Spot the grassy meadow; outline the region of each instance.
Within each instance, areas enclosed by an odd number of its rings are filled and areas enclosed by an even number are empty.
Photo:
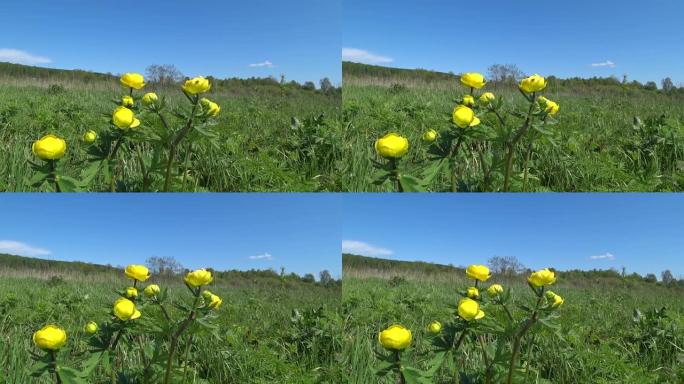
[[[192,337],[181,337],[179,344],[181,370],[172,383],[340,383],[342,371],[337,363],[341,350],[340,286],[336,283],[329,286],[305,282],[292,276],[280,277],[274,273],[226,272],[216,274],[214,283],[208,288],[223,299],[223,305],[217,310],[216,327],[212,332],[197,330]],[[118,295],[116,290],[131,284],[119,269],[79,264],[33,264],[31,268],[2,262],[5,258],[0,256],[0,335],[0,383],[54,383],[46,374],[36,380],[28,375],[37,365],[30,357],[30,352],[39,352],[31,340],[32,333],[47,323],[56,323],[67,331],[67,344],[60,352],[59,361],[77,367],[91,348],[83,326],[91,320],[101,325],[111,317],[112,304]],[[112,381],[110,372],[103,363],[98,365],[87,383],[138,383],[144,363],[138,348],[124,348],[133,340],[121,340],[116,380]],[[169,297],[191,301],[181,276],[161,278],[153,276],[149,281],[169,290]],[[161,313],[157,305],[142,305],[139,326],[149,327]],[[145,347],[148,360],[159,339],[153,337],[143,337],[138,342]],[[168,305],[171,317],[180,316],[177,309]],[[151,377],[150,383],[162,382],[160,377]]]
[[[311,89],[292,82],[282,84],[272,79],[226,80],[210,79],[213,87],[206,96],[220,105],[221,111],[208,128],[192,130],[178,148],[172,190],[189,192],[218,191],[327,191],[342,189],[336,174],[342,160],[338,144],[342,134],[340,115],[341,96],[337,90],[326,92]],[[103,137],[113,129],[110,122],[115,103],[124,93],[116,76],[78,71],[64,71],[0,64],[0,191],[45,191],[48,185],[36,186],[32,181],[34,173],[28,161],[40,163],[31,150],[32,143],[48,133],[63,137],[67,143],[67,153],[59,162],[62,174],[74,180],[82,191],[111,191],[104,171],[92,175],[94,157],[91,146],[82,141],[85,131],[93,130]],[[164,126],[153,112],[141,110],[135,114],[142,122],[135,134],[146,139],[126,141],[121,147],[116,168],[115,191],[160,191],[163,187],[163,157],[155,154],[149,141],[159,139],[155,132]],[[185,120],[175,114],[191,109],[179,85],[163,86],[150,84],[136,93],[140,98],[144,92],[155,92],[166,101],[166,118],[172,127],[181,127]]]
[[[550,77],[543,95],[561,105],[552,125],[540,127],[540,132],[531,129],[516,150],[510,191],[680,191],[684,189],[684,94],[681,89],[668,93],[651,89],[634,82],[622,83],[615,79],[576,79],[562,80]],[[473,135],[466,139],[457,155],[454,178],[445,167],[436,172],[434,147],[420,140],[424,132],[434,128],[443,138],[456,129],[450,122],[452,111],[457,104],[457,99],[467,92],[455,75],[421,70],[405,70],[344,63],[343,112],[346,126],[344,142],[347,168],[341,184],[349,191],[392,191],[391,183],[375,184],[378,164],[385,161],[375,153],[373,143],[387,132],[396,132],[408,138],[410,149],[398,162],[400,171],[425,181],[427,191],[502,191],[503,138],[497,117],[493,113],[477,112],[483,124],[469,128]],[[475,93],[492,92],[507,105],[525,109],[524,101],[515,84],[489,83]],[[515,116],[502,113],[508,122],[515,121]]]
[[[564,304],[555,311],[558,316],[555,329],[536,323],[531,331],[536,336],[523,338],[520,356],[521,376],[517,376],[515,383],[684,383],[684,306],[682,286],[665,286],[659,283],[648,283],[634,276],[621,277],[615,272],[577,272],[559,273],[557,282],[551,289],[565,299]],[[345,315],[344,364],[350,374],[348,383],[397,383],[397,377],[390,375],[380,380],[374,375],[380,364],[379,356],[388,354],[378,343],[378,332],[395,323],[401,324],[412,331],[414,340],[402,356],[418,369],[428,370],[435,353],[427,327],[435,319],[445,324],[454,318],[460,293],[473,282],[467,280],[463,269],[426,263],[397,262],[346,255],[343,259],[343,308]],[[478,337],[468,335],[455,356],[448,356],[429,382],[440,384],[453,383],[484,383],[485,358],[479,342],[493,343],[501,335],[488,331],[505,322],[505,315],[500,306],[489,303],[482,306],[485,316],[479,323]],[[510,290],[514,304],[508,304],[514,318],[522,320],[522,304],[531,305],[534,299],[523,275],[507,278],[494,275],[483,286],[498,282]],[[495,350],[487,349],[490,360]]]

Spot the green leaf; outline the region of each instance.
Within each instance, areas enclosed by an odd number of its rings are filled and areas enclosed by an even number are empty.
[[[58,184],[62,192],[74,192],[80,189],[79,181],[73,178],[66,176],[58,176],[57,180],[57,184]]]
[[[59,376],[61,379],[63,384],[88,384],[88,382],[82,378],[82,373],[76,369],[64,366],[60,366],[58,369]]]
[[[422,181],[414,176],[403,174],[399,176],[399,181],[402,187],[405,192],[426,192],[426,188],[422,185]]]
[[[401,372],[407,384],[432,384],[433,382],[430,377],[429,377],[422,371],[418,369],[411,367],[404,367]]]

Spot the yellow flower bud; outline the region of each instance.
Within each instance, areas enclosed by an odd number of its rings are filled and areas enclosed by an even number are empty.
[[[557,114],[560,108],[559,106],[560,105],[555,102],[550,100],[543,96],[538,97],[539,102],[542,107],[550,116],[553,116]]]
[[[125,296],[130,299],[135,298],[138,296],[138,292],[136,288],[134,287],[127,287],[125,291]]]
[[[524,79],[519,83],[519,87],[522,91],[526,93],[530,93],[537,92],[542,90],[546,88],[546,83],[545,78],[537,74],[531,76]]]
[[[188,273],[185,277],[185,282],[192,287],[197,287],[207,285],[211,283],[213,279],[211,272],[204,269],[199,269]]]
[[[158,285],[154,284],[149,284],[144,290],[144,294],[149,297],[155,296],[160,293],[160,288]]]
[[[487,290],[488,295],[492,297],[498,296],[499,294],[503,293],[504,289],[503,288],[500,284],[492,284]]]
[[[97,332],[99,328],[96,322],[90,321],[85,325],[84,330],[86,333],[91,335],[96,333]]]
[[[202,98],[201,103],[205,110],[205,113],[207,116],[216,117],[219,113],[221,109],[219,105],[216,103],[206,98]]]
[[[408,347],[412,340],[412,335],[411,331],[400,325],[393,325],[378,334],[378,339],[380,343],[384,348],[392,350],[402,350]]]
[[[491,276],[489,268],[483,265],[471,265],[467,267],[466,272],[467,277],[484,282],[484,281],[488,280]]]
[[[461,84],[467,87],[478,89],[482,88],[486,83],[486,81],[483,75],[479,73],[465,73],[461,75],[460,80]]]
[[[144,87],[145,84],[143,75],[136,73],[126,73],[120,78],[120,82],[122,86],[138,90]]]
[[[480,310],[478,302],[469,298],[464,298],[460,300],[458,307],[458,315],[466,321],[478,320],[484,317],[484,311]]]
[[[468,287],[466,291],[466,296],[472,299],[476,299],[479,298],[479,290],[475,287]]]
[[[122,106],[115,108],[113,113],[112,122],[115,126],[121,129],[134,128],[138,127],[140,125],[140,121],[136,118],[132,110]]]
[[[58,350],[66,344],[67,338],[66,332],[62,329],[55,325],[49,324],[34,333],[32,338],[35,345],[41,349],[47,351],[54,351]]]
[[[214,294],[207,290],[206,290],[202,293],[204,298],[206,307],[212,309],[217,309],[221,306],[222,302],[222,299],[218,296]]]
[[[86,143],[90,144],[94,142],[97,138],[98,137],[96,132],[93,130],[89,130],[83,134],[83,141]]]
[[[466,95],[464,96],[463,97],[463,105],[470,107],[471,107],[475,104],[475,100],[473,96],[471,95]]]
[[[439,333],[442,329],[442,324],[438,321],[432,321],[428,326],[428,331],[433,334],[435,334]]]
[[[554,292],[549,290],[550,291],[546,291],[545,295],[547,300],[552,308],[556,308],[560,306],[564,303],[564,299],[560,296],[558,295]]]
[[[378,139],[375,143],[375,149],[378,154],[383,157],[388,158],[399,158],[406,154],[409,148],[409,144],[408,139],[395,133],[389,133],[382,137]]]
[[[455,106],[452,116],[452,120],[458,127],[463,128],[476,126],[480,124],[480,120],[475,116],[474,111],[470,108],[466,106],[462,105]]]
[[[528,278],[528,281],[535,287],[542,287],[542,286],[554,284],[556,280],[555,273],[547,268],[532,273]]]
[[[143,265],[128,265],[125,270],[125,274],[128,278],[142,282],[146,281],[150,277],[150,273],[147,267]]]
[[[211,86],[209,82],[206,78],[202,77],[198,77],[191,79],[187,80],[181,88],[187,93],[193,95],[206,92],[210,90]]]
[[[437,131],[433,129],[430,129],[424,133],[422,137],[423,141],[427,143],[431,143],[435,141],[438,135]]]
[[[115,301],[113,309],[113,314],[118,318],[123,321],[132,320],[139,318],[141,314],[136,308],[135,304],[130,300],[126,298],[120,298]]]
[[[121,102],[124,107],[132,107],[134,104],[134,99],[130,96],[123,96]]]
[[[486,92],[481,95],[479,99],[480,103],[484,105],[488,105],[489,104],[496,99],[495,95],[491,92]]]
[[[49,133],[33,143],[32,148],[33,153],[42,160],[56,160],[61,158],[65,154],[67,147],[65,140]]]
[[[142,103],[147,106],[151,105],[158,101],[158,96],[154,93],[150,92],[145,94],[142,99]]]

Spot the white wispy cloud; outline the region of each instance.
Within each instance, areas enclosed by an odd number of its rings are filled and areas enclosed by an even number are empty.
[[[52,62],[50,58],[34,55],[22,50],[4,48],[0,48],[0,62],[8,62],[18,64],[33,65],[42,64],[46,64]]]
[[[31,257],[46,256],[51,254],[51,251],[47,249],[35,247],[25,243],[17,241],[9,240],[0,240],[0,253],[10,254],[14,255]]]
[[[342,249],[343,253],[347,253],[366,256],[389,256],[395,253],[392,250],[384,248],[374,246],[370,244],[361,241],[351,240],[342,240]]]
[[[394,58],[378,55],[362,49],[352,48],[342,48],[342,58],[344,61],[348,61],[369,64],[385,64],[393,62]]]
[[[267,253],[262,253],[264,254],[249,256],[250,261],[251,260],[273,260],[273,256],[271,254]]]
[[[591,66],[594,67],[602,67],[615,68],[616,66],[617,65],[613,62],[609,60],[606,61],[597,63],[592,63]]]
[[[249,64],[249,67],[256,68],[273,68],[274,66],[274,64],[268,60],[265,61],[257,63]]]
[[[599,255],[591,256],[590,255],[590,259],[595,260],[615,260],[615,256],[611,253],[607,252],[607,253]]]

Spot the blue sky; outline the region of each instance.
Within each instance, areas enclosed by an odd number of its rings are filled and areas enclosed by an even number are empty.
[[[219,77],[261,77],[286,75],[287,79],[316,81],[327,76],[335,83],[340,83],[341,0],[300,0],[292,1],[270,0],[233,1],[217,0],[189,1],[174,0],[128,1],[111,2],[78,0],[48,1],[3,0],[0,15],[0,61],[11,61],[48,67],[118,73],[134,71],[142,72],[149,64],[173,64],[187,76],[212,75]]]
[[[654,273],[659,277],[662,270],[670,269],[675,276],[684,277],[684,196],[677,194],[464,194],[358,195],[343,201],[343,249],[351,253],[401,260],[418,260],[444,264],[465,265],[486,262],[491,256],[515,256],[526,266],[532,268],[554,267],[561,270],[574,269],[602,269],[627,267],[627,272]]]
[[[345,0],[343,11],[343,47],[347,48],[346,59],[380,65],[408,68],[422,68],[454,73],[479,71],[484,73],[490,64],[516,63],[524,72],[565,77],[616,76],[621,79],[623,73],[642,82],[652,80],[658,82],[669,75],[676,84],[684,82],[683,51],[684,33],[681,23],[684,12],[684,1],[660,0],[647,2],[632,0],[589,0],[555,1],[529,0],[523,1],[497,0],[468,2],[449,0]]]
[[[143,263],[149,256],[172,256],[189,268],[212,267],[218,270],[241,269],[273,269],[277,271],[283,265],[289,272],[317,274],[325,268],[338,277],[341,268],[339,195],[331,194],[171,194],[167,195],[133,194],[78,194],[56,195],[34,194],[3,194],[0,198],[0,252],[60,260],[73,260],[116,265]]]

